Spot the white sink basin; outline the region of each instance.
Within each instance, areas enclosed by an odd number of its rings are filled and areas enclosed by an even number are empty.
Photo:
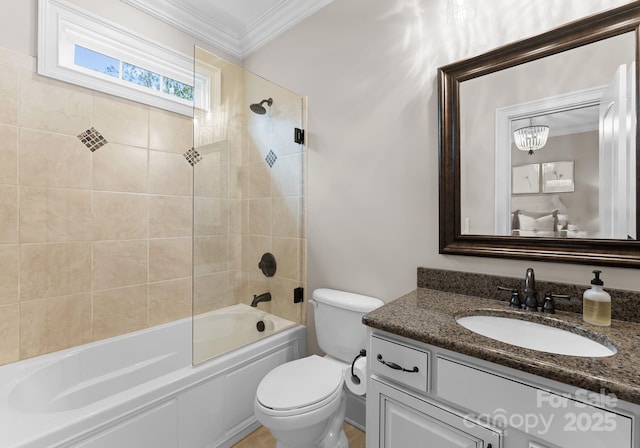
[[[587,357],[607,357],[616,353],[617,349],[611,345],[605,345],[595,340],[563,329],[528,321],[507,317],[480,315],[473,315],[456,318],[457,322],[464,327],[474,332],[487,337],[516,346],[539,351],[565,355]]]

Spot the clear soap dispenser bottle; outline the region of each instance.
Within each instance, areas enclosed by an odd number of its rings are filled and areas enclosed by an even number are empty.
[[[600,278],[601,271],[595,269],[593,272],[595,276],[591,283],[591,288],[586,290],[583,295],[583,320],[591,324],[603,326],[609,326],[611,323],[611,297],[603,288],[604,283]]]

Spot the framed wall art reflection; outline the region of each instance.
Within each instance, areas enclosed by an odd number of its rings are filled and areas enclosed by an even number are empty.
[[[543,193],[575,192],[574,173],[574,161],[559,161],[557,162],[542,163],[542,189]]]
[[[512,169],[512,194],[535,194],[540,192],[540,164],[527,164],[529,165],[515,166]]]

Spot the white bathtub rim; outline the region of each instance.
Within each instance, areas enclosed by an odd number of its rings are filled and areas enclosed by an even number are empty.
[[[83,407],[66,411],[39,414],[19,411],[8,407],[7,397],[26,372],[32,372],[58,360],[65,356],[72,356],[78,351],[97,345],[108,344],[114,339],[134,337],[138,334],[157,330],[163,327],[182,324],[188,327],[186,331],[191,331],[191,317],[182,320],[156,326],[112,338],[98,341],[6,365],[0,368],[0,419],[5,427],[11,428],[11,434],[6,433],[0,434],[0,446],[9,448],[15,446],[27,448],[62,448],[87,438],[96,433],[158,405],[197,385],[240,366],[248,361],[233,362],[225,366],[220,365],[233,359],[235,351],[195,366],[189,364],[177,370],[135,387],[135,391],[126,390]],[[303,326],[297,325],[239,349],[238,357],[242,354],[249,358],[278,349],[290,343],[298,331],[305,331]],[[276,345],[265,351],[265,346]]]

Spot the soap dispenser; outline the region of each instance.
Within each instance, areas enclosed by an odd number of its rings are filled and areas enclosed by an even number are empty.
[[[600,278],[601,271],[595,269],[593,272],[595,276],[591,283],[591,288],[586,290],[583,295],[583,320],[591,324],[603,326],[609,326],[611,323],[611,297],[603,288],[604,283]]]

